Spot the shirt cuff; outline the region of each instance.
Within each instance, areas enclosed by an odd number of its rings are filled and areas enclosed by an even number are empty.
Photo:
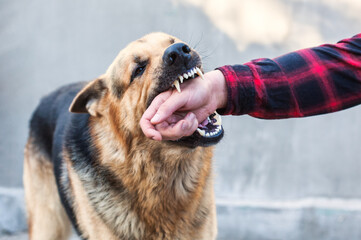
[[[227,66],[220,67],[216,69],[221,71],[225,78],[227,87],[227,103],[226,107],[221,109],[217,109],[217,112],[222,115],[239,115],[246,114],[251,112],[255,105],[255,96],[254,77],[252,72],[248,65],[233,65],[235,66],[226,65]]]

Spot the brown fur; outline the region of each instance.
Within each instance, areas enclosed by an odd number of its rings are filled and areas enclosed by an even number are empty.
[[[75,98],[70,108],[71,112],[86,112],[90,114],[89,126],[92,142],[97,150],[97,163],[94,171],[100,174],[102,184],[97,183],[94,176],[77,170],[73,167],[73,162],[67,149],[63,151],[64,166],[67,170],[69,181],[69,195],[72,199],[77,222],[84,238],[97,240],[102,239],[216,239],[216,225],[212,173],[212,147],[187,148],[174,143],[153,141],[146,138],[139,127],[139,121],[147,106],[147,102],[154,92],[157,85],[156,81],[161,73],[162,54],[169,45],[181,41],[163,33],[154,33],[132,43],[120,52],[105,74],[88,84]],[[32,144],[30,138],[26,147],[24,179],[28,212],[30,239],[65,239],[69,229],[69,223],[61,206],[54,179],[51,162]],[[135,80],[129,85],[132,70],[138,61],[148,61],[147,67],[141,78]],[[55,221],[45,220],[51,218]],[[91,199],[89,194],[93,194]]]
[[[70,233],[70,223],[60,202],[54,176],[53,167],[46,155],[34,144],[31,138],[29,138],[25,150],[24,173],[24,181],[25,195],[28,215],[29,237],[31,239],[43,240],[54,239],[67,239]]]

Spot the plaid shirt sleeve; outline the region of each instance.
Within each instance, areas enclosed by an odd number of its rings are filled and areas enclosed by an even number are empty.
[[[225,76],[228,92],[228,99],[226,108],[218,111],[225,115],[230,114],[235,115],[248,114],[255,117],[267,119],[276,119],[308,116],[333,112],[348,108],[361,103],[361,33],[351,38],[342,40],[336,44],[326,44],[318,47],[305,49],[290,53],[274,59],[258,59],[242,65],[225,66],[218,68]]]

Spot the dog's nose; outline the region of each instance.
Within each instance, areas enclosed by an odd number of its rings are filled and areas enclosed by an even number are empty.
[[[190,55],[191,50],[188,45],[187,45],[183,43],[177,43],[168,47],[165,51],[163,57],[163,62],[168,66],[176,65],[181,64],[186,64],[191,58],[191,53]]]

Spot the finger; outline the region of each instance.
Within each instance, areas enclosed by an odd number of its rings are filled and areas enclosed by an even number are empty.
[[[144,113],[140,121],[140,126],[144,134],[149,138],[151,138],[155,140],[162,140],[162,136],[161,135],[155,128],[151,123],[150,120],[154,115],[157,111],[159,107],[168,97],[171,93],[172,92],[168,91],[158,95],[152,102],[150,106],[148,108]]]
[[[180,93],[176,92],[177,93],[174,93],[167,99],[162,103],[160,105],[156,113],[152,119],[151,118],[151,123],[153,124],[157,124],[161,122],[162,122],[168,118],[175,112],[187,103],[187,99],[186,97],[182,97]]]
[[[199,123],[203,122],[205,119],[213,113],[214,113],[215,110],[209,110],[204,108],[201,108],[193,110],[193,112],[196,116],[197,119]]]
[[[197,119],[195,114],[191,112],[189,113],[188,113],[184,120],[187,124],[185,126],[183,122],[182,128],[183,132],[183,136],[189,136],[193,134],[196,130],[199,124],[198,120]]]
[[[153,118],[155,114],[163,103],[168,99],[172,92],[171,91],[168,91],[161,93],[155,97],[150,105],[146,110],[144,113],[142,118],[144,117],[145,119],[149,120]]]
[[[167,123],[171,124],[175,124],[179,121],[185,118],[187,114],[186,112],[176,112],[173,114],[165,120]]]
[[[168,140],[175,140],[179,139],[184,136],[188,136],[192,134],[196,129],[198,125],[198,121],[193,113],[188,113],[185,118],[179,121],[175,124],[170,125],[163,122],[155,126],[157,131],[161,134],[163,139]]]
[[[155,129],[154,125],[151,124],[150,121],[145,118],[142,117],[141,121],[140,119],[140,125],[142,130],[146,137],[159,141],[163,140],[162,139],[162,135]]]

